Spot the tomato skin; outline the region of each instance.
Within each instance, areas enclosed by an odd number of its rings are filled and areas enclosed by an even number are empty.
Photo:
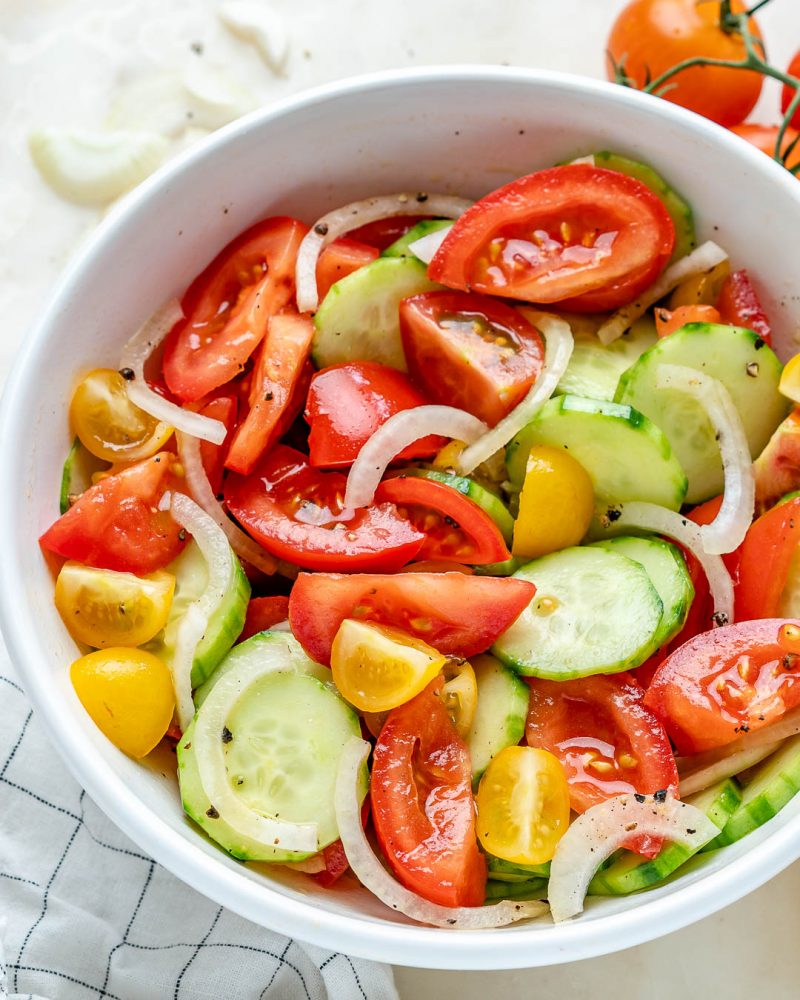
[[[675,239],[674,225],[663,203],[641,182],[619,173],[585,164],[570,164],[536,172],[505,185],[472,205],[452,226],[428,268],[429,278],[449,287],[544,304],[557,302],[574,311],[603,311],[627,304],[656,279],[671,257]]]
[[[276,624],[285,621],[288,616],[289,598],[282,595],[276,595],[266,597],[252,598],[248,604],[244,626],[237,642],[242,642],[258,633],[269,629]]]
[[[785,586],[791,562],[800,541],[800,498],[796,498],[769,510],[753,522],[741,546],[738,579],[735,590],[736,621],[765,618],[773,618],[777,616],[781,595]]]
[[[485,901],[486,862],[477,845],[469,752],[463,740],[459,737],[436,691],[440,679],[389,715],[375,746],[370,786],[374,827],[381,850],[401,884],[430,901],[445,906],[479,906]]]
[[[42,548],[66,559],[71,559],[95,567],[144,575],[163,568],[175,558],[183,548],[185,536],[168,511],[158,511],[157,505],[166,490],[180,487],[173,471],[175,456],[167,451],[161,453],[105,478],[82,494],[73,506],[47,529],[39,539]]]
[[[471,576],[461,573],[423,573],[405,572],[394,576],[363,574],[349,576],[334,574],[300,574],[292,589],[289,605],[289,620],[293,633],[311,658],[320,663],[328,664],[335,635],[344,618],[354,618],[398,627],[427,642],[441,653],[465,658],[486,650],[519,616],[535,594],[535,587],[526,580]]]
[[[309,438],[310,464],[316,467],[339,468],[351,466],[361,448],[379,426],[396,413],[428,402],[405,374],[382,364],[369,361],[355,361],[335,365],[317,372],[311,381],[304,415],[311,428]],[[405,448],[396,459],[427,458],[433,456],[444,443],[445,439],[430,435]]]
[[[323,249],[318,261],[316,274],[319,303],[323,300],[333,284],[379,257],[379,251],[376,247],[345,237],[335,240]]]
[[[749,123],[733,127],[731,131],[738,135],[772,158],[776,147],[779,127]],[[788,156],[786,166],[791,169],[800,165],[800,144],[799,142]],[[791,145],[798,136],[798,129],[789,127],[786,131],[782,147],[782,153]]]
[[[659,668],[645,696],[645,703],[662,722],[680,753],[687,755],[713,749],[734,741],[740,734],[758,729],[772,722],[800,703],[800,674],[797,656],[779,642],[780,629],[788,620],[775,618],[741,622],[698,635],[676,650]]]
[[[754,331],[769,347],[772,343],[772,332],[770,323],[747,271],[743,269],[731,273],[723,284],[717,306],[723,321],[732,325],[745,327]]]
[[[407,233],[419,222],[431,217],[427,216],[412,216],[394,216],[377,220],[366,224],[351,231],[346,235],[348,239],[366,244],[383,251]]]
[[[495,299],[468,293],[444,291],[421,294],[401,301],[399,313],[403,346],[411,377],[422,386],[433,401],[466,409],[493,427],[520,402],[540,373],[543,364],[544,348],[539,331],[515,309]]]
[[[795,490],[800,484],[800,409],[795,408],[776,429],[767,445],[753,464],[756,480],[756,500],[757,510],[763,510],[771,506],[786,494]]]
[[[342,517],[342,500],[345,488],[345,477],[339,473],[323,473],[311,468],[305,455],[279,444],[264,457],[249,476],[231,474],[225,482],[225,498],[229,511],[269,553],[307,569],[352,572],[367,570],[391,572],[410,561],[424,542],[424,536],[398,515],[390,504],[376,504],[360,509],[346,521]],[[335,524],[343,524],[345,530],[333,530]]]
[[[163,364],[164,377],[170,391],[184,401],[196,401],[238,375],[265,335],[268,320],[288,303],[294,291],[294,267],[299,246],[307,231],[306,225],[287,217],[275,217],[256,224],[231,242],[192,283],[182,299],[184,317],[167,336]]]
[[[782,86],[781,101],[781,112],[785,116],[796,93],[795,89],[786,84]],[[794,55],[787,68],[787,73],[796,78],[800,78],[800,50]],[[796,129],[800,129],[800,108],[798,108],[792,116],[790,124]]]
[[[640,88],[683,60],[699,56],[738,61],[745,57],[746,51],[741,36],[720,29],[720,0],[699,3],[695,0],[632,0],[614,23],[606,45],[608,78],[614,82],[614,63]],[[683,71],[669,80],[669,89],[661,95],[666,100],[689,109],[724,126],[736,125],[744,120],[756,104],[762,88],[763,77],[755,72],[718,67],[702,66]],[[741,13],[746,8],[741,0],[733,0],[732,13]],[[749,26],[756,37],[761,37],[757,22],[751,17]]]
[[[700,304],[689,306],[681,306],[672,311],[662,308],[655,308],[655,319],[658,338],[666,337],[689,323],[718,323],[722,322],[720,314],[713,306]]]
[[[213,492],[216,494],[220,491],[223,478],[227,444],[230,440],[231,434],[236,425],[239,404],[236,395],[219,395],[198,410],[202,415],[218,420],[224,424],[227,430],[226,438],[219,446],[208,441],[201,441],[199,446],[202,463]]]
[[[401,474],[382,481],[375,494],[376,501],[394,503],[401,515],[406,516],[426,537],[418,553],[419,558],[433,561],[444,560],[479,565],[506,561],[511,555],[497,526],[489,515],[476,503],[447,484],[418,477],[406,477]]]

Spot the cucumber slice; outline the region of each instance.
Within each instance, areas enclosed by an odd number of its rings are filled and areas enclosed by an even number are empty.
[[[679,549],[673,544],[661,539],[630,536],[620,536],[594,543],[594,545],[618,552],[642,564],[655,588],[663,605],[662,618],[653,641],[660,647],[677,634],[685,623],[694,595],[694,588],[684,559]]]
[[[512,882],[490,879],[486,882],[485,903],[492,903],[502,899],[525,900],[539,899],[543,900],[547,898],[548,878],[536,878],[520,882]]]
[[[511,576],[524,565],[524,562],[518,558],[512,556],[510,559],[499,563],[477,565],[473,567],[474,575],[499,576]]]
[[[634,406],[649,417],[666,435],[689,480],[686,502],[695,504],[717,495],[723,490],[723,471],[714,430],[699,402],[683,392],[656,388],[659,366],[665,363],[688,366],[720,380],[728,390],[742,418],[752,457],[760,453],[787,412],[790,403],[777,392],[782,366],[772,350],[753,331],[719,324],[692,323],[662,339],[622,375],[615,397],[618,402]]]
[[[533,445],[547,445],[565,448],[585,469],[591,478],[598,498],[603,502],[616,503],[635,500],[652,502],[676,510],[680,508],[686,492],[686,477],[666,437],[655,424],[632,406],[562,394],[549,400],[533,420],[516,435],[507,447],[506,460],[510,482],[519,490],[523,484],[530,450]]]
[[[786,741],[776,752],[752,770],[749,780],[745,786],[740,805],[728,820],[719,836],[703,850],[711,850],[735,842],[773,818],[800,790],[800,736],[795,736]]]
[[[581,334],[575,329],[575,345],[566,370],[557,387],[556,393],[577,395],[599,400],[613,400],[620,376],[647,350],[658,341],[653,316],[646,315],[635,322],[628,332],[608,346],[604,346],[593,332]]]
[[[498,881],[517,883],[530,881],[535,878],[549,879],[550,861],[540,865],[519,865],[487,854],[487,866],[489,878]]]
[[[510,547],[513,536],[514,520],[509,511],[500,498],[472,479],[432,469],[410,467],[402,470],[402,476],[430,479],[450,486],[473,501],[490,516],[500,531],[506,543]]]
[[[478,781],[492,758],[504,748],[517,745],[524,736],[529,704],[529,687],[511,671],[500,663],[492,656],[483,654],[473,657],[470,662],[475,673],[477,685],[477,705],[472,727],[467,737],[467,742],[471,757],[473,784]]]
[[[403,298],[442,288],[428,279],[426,266],[415,257],[381,257],[338,281],[332,286],[314,317],[315,331],[312,347],[312,357],[317,369],[356,359],[376,361],[402,371],[407,370],[400,332],[398,306]]]
[[[414,257],[413,253],[409,250],[410,244],[423,237],[447,227],[452,226],[454,220],[446,219],[421,220],[405,234],[389,246],[382,252],[381,257]]]
[[[498,658],[520,674],[562,680],[602,673],[615,673],[639,666],[657,648],[654,641],[663,613],[662,603],[645,569],[639,562],[607,549],[590,546],[568,548],[532,561],[516,573],[515,577],[529,580],[536,585],[537,593],[518,619],[501,635],[491,650]]]
[[[68,511],[74,498],[86,491],[92,484],[92,478],[93,474],[109,468],[109,463],[95,456],[86,448],[76,436],[64,463],[60,487],[59,506],[62,515]]]
[[[264,675],[242,694],[225,724],[232,737],[226,746],[226,766],[234,790],[251,809],[294,822],[317,822],[319,850],[339,837],[334,808],[334,791],[337,768],[342,749],[352,737],[361,735],[358,716],[328,687],[314,677],[300,673],[280,672]],[[235,832],[215,811],[200,782],[193,741],[194,720],[177,747],[179,783],[184,810],[208,835],[233,856],[242,860],[275,862],[300,860],[310,855],[272,848]]]
[[[776,502],[774,506],[779,506],[784,504],[800,496],[800,490],[795,490],[788,493],[783,496]]]
[[[623,851],[610,866],[599,871],[591,881],[588,894],[608,896],[624,895],[646,889],[662,881],[672,874],[696,852],[680,844],[667,842],[663,847],[658,856],[651,860],[643,860],[641,856],[631,851]],[[734,779],[727,779],[686,800],[702,811],[721,830],[735,813],[742,800],[741,790]]]

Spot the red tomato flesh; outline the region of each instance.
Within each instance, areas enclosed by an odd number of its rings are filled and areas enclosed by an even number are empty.
[[[485,899],[486,863],[477,844],[469,751],[455,729],[437,692],[442,683],[440,678],[413,699],[390,712],[375,746],[370,785],[373,819],[379,846],[400,883],[427,900],[445,906],[480,906]]]
[[[248,605],[243,629],[237,641],[242,642],[256,634],[269,629],[276,624],[285,621],[288,616],[289,597],[281,595],[252,598]]]
[[[575,311],[608,311],[630,302],[655,280],[670,259],[675,239],[674,226],[662,202],[641,182],[616,172],[584,164],[572,164],[539,171],[505,185],[475,203],[455,222],[429,266],[429,277],[449,287],[538,303],[558,302]]]
[[[747,328],[753,331],[768,345],[772,345],[772,329],[757,292],[747,271],[743,269],[731,273],[726,279],[722,287],[717,305],[718,310],[724,323]]]
[[[318,296],[320,303],[333,284],[379,257],[379,249],[350,238],[339,238],[324,248],[319,258],[316,273]]]
[[[379,426],[395,413],[428,403],[405,374],[382,364],[369,361],[345,362],[319,371],[312,379],[304,415],[311,428],[309,438],[310,462],[312,466],[338,468],[351,466],[361,448]],[[396,459],[431,458],[444,444],[447,439],[430,435],[405,448]]]
[[[431,217],[425,216],[393,216],[368,223],[349,232],[346,238],[370,245],[381,252],[402,237],[419,222]]]
[[[232,473],[225,482],[225,498],[229,511],[267,551],[302,568],[355,573],[366,570],[392,572],[411,560],[424,542],[424,537],[388,503],[374,504],[352,513],[342,507],[346,481],[341,473],[324,473],[310,467],[306,455],[280,444],[265,456],[248,477]]]
[[[757,510],[763,510],[771,506],[782,497],[800,487],[800,409],[795,408],[775,431],[764,449],[753,465],[756,485],[756,502]]]
[[[520,579],[470,576],[461,572],[443,573],[408,572],[393,576],[372,574],[346,576],[335,574],[300,574],[290,594],[289,619],[293,633],[311,658],[328,665],[334,638],[344,618],[354,618],[397,627],[426,642],[444,654],[468,657],[484,651],[518,618],[535,594],[535,585]]]
[[[493,426],[519,403],[539,375],[543,364],[544,349],[542,339],[537,329],[515,309],[495,299],[467,293],[446,291],[422,294],[402,300],[399,311],[403,345],[411,377],[422,386],[432,401],[465,409]]]
[[[227,444],[230,440],[231,433],[236,424],[238,412],[238,398],[234,395],[221,395],[213,399],[199,410],[202,415],[218,420],[224,424],[227,430],[226,438],[219,446],[208,441],[200,441],[200,453],[203,466],[212,489],[215,494],[220,491],[223,478]]]
[[[800,498],[795,498],[771,509],[754,521],[749,529],[741,546],[738,577],[735,590],[736,621],[776,617],[792,560],[800,544]]]

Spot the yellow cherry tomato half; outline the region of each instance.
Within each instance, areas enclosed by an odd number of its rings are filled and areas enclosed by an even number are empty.
[[[779,386],[780,393],[795,403],[800,403],[800,353],[791,358],[785,366],[781,375]]]
[[[173,432],[172,427],[152,417],[130,401],[126,388],[126,381],[119,372],[111,369],[97,369],[90,372],[75,389],[70,405],[70,420],[75,432],[85,447],[96,456],[111,462],[139,461],[152,455],[162,448]]]
[[[471,730],[477,706],[477,684],[474,671],[469,661],[450,658],[443,668],[444,683],[440,695],[459,735],[465,738]]]
[[[170,611],[175,585],[175,577],[164,569],[142,577],[129,573],[91,567],[69,560],[63,566],[56,581],[55,594],[56,606],[65,624],[75,639],[95,648],[104,648],[114,646],[138,646],[149,641],[165,626]]]
[[[524,746],[512,746],[504,749],[491,760],[480,782],[476,798],[477,812],[476,828],[482,845],[488,853],[513,863],[535,865],[550,861],[561,838],[568,828],[570,816],[569,788],[563,766],[557,758],[546,750]]]
[[[688,278],[676,287],[669,298],[668,309],[675,310],[684,306],[690,306],[703,305],[716,306],[723,286],[731,271],[730,262],[727,258],[709,271]]]
[[[331,665],[333,680],[343,697],[360,711],[372,713],[384,712],[403,704],[422,691],[436,677],[448,659],[430,646],[399,629],[367,622],[344,619],[334,639],[331,655]]]
[[[583,467],[565,449],[548,446],[534,446],[529,454],[526,475],[520,496],[518,517],[515,524],[512,549],[513,556],[524,558],[535,558],[579,543],[588,530],[594,512],[594,493],[591,479]]]
[[[77,696],[96,725],[111,742],[126,754],[138,758],[147,755],[164,736],[172,720],[174,707],[174,693],[169,669],[161,659],[143,650],[118,647],[93,652],[78,659],[71,665],[71,680]]]

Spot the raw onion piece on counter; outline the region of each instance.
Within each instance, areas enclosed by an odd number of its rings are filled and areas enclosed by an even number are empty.
[[[278,11],[263,3],[252,0],[231,0],[218,8],[218,15],[223,24],[235,35],[244,41],[252,43],[257,49],[266,65],[277,75],[284,76],[289,50],[289,39],[284,18]]]

